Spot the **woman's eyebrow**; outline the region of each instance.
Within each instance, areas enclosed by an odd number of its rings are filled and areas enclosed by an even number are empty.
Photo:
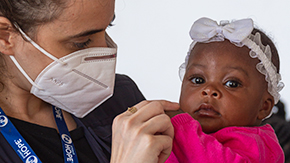
[[[95,30],[90,30],[79,33],[75,35],[67,37],[70,39],[82,37],[94,34],[105,30],[106,29],[93,29]]]
[[[94,34],[100,32],[104,31],[106,29],[92,29],[94,30],[89,30],[79,33],[75,35],[69,36],[68,39],[70,39],[82,37]],[[111,21],[111,24],[113,22],[115,18],[115,13]]]

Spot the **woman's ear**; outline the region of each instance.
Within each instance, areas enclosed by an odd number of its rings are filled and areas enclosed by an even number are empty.
[[[258,118],[260,120],[262,120],[268,116],[269,116],[271,112],[274,105],[274,100],[272,96],[270,94],[267,99],[266,97],[265,99],[262,106],[259,111],[257,119]]]
[[[0,16],[0,52],[3,54],[9,55],[13,55],[13,43],[12,39],[14,35],[15,37],[15,28],[14,30],[13,26],[10,21],[6,18],[2,16]]]

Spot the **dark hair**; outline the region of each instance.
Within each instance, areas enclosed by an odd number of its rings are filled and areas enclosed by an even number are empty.
[[[275,66],[277,70],[278,74],[280,70],[280,66],[279,55],[275,45],[271,39],[265,34],[266,33],[260,30],[261,29],[254,28],[252,32],[253,36],[254,34],[255,36],[256,32],[259,32],[261,36],[261,41],[264,46],[269,45],[271,50],[272,56],[272,62]]]
[[[52,21],[58,17],[61,13],[63,9],[66,5],[68,1],[69,0],[1,0],[0,3],[0,16],[6,17],[6,18],[10,20],[12,24],[17,23],[22,30],[33,35],[35,28],[39,25]]]

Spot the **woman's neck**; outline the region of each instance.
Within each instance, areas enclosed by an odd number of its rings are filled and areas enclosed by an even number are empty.
[[[23,91],[19,90],[14,90],[7,91],[3,90],[0,95],[0,105],[2,109],[5,113],[8,116],[25,121],[31,123],[51,128],[57,129],[57,126],[54,118],[52,106],[33,95],[28,92]],[[63,110],[63,115],[69,130],[70,131],[76,128],[76,124],[72,116],[68,113],[64,111]]]

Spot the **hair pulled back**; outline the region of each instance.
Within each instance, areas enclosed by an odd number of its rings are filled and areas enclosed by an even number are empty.
[[[15,22],[25,33],[29,33],[32,38],[35,36],[37,26],[50,22],[58,18],[61,13],[62,13],[63,9],[67,7],[67,3],[72,0],[0,0],[0,17],[4,17],[8,19],[11,23],[13,28],[18,31],[14,26]],[[7,69],[5,60],[2,53],[0,51],[0,93],[4,88],[5,84],[4,83],[5,78],[13,77],[7,73]],[[8,28],[3,30],[7,30]]]
[[[12,24],[16,23],[20,26],[22,30],[28,33],[32,32],[33,33],[35,29],[38,25],[44,24],[48,22],[52,21],[58,17],[61,13],[61,12],[66,6],[68,0],[1,0],[0,3],[0,16],[6,17],[6,18],[10,20]]]

